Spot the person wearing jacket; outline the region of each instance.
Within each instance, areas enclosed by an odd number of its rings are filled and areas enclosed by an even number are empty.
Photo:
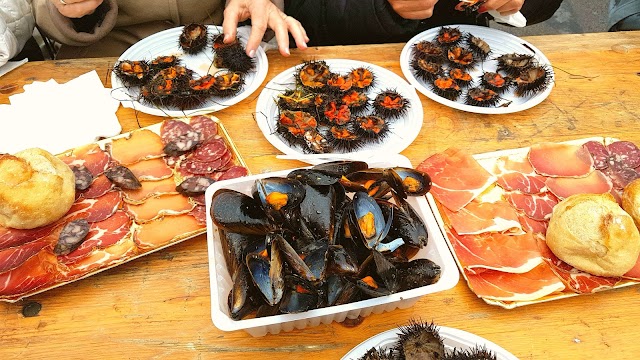
[[[228,0],[226,6],[224,0],[63,0],[33,0],[36,23],[47,36],[62,44],[56,56],[56,59],[88,57],[118,56],[139,40],[157,32],[181,25],[196,23],[222,25],[225,33],[225,42],[232,42],[238,23],[252,18],[252,31],[246,47],[249,55],[253,55],[268,27],[274,30],[280,51],[284,56],[289,54],[289,32],[299,48],[305,48],[308,40],[303,28],[297,20],[285,14],[269,0]]]
[[[0,66],[5,64],[21,52],[26,43],[31,39],[35,22],[31,5],[31,0],[0,0]]]
[[[563,0],[487,0],[475,11],[457,11],[456,6],[461,0],[289,0],[285,0],[285,13],[297,19],[305,29],[310,41],[308,45],[312,46],[404,42],[419,33],[430,28],[446,25],[461,24],[488,26],[491,18],[486,12],[490,10],[496,10],[502,15],[509,15],[520,11],[526,17],[528,25],[538,23],[550,18],[560,6]]]

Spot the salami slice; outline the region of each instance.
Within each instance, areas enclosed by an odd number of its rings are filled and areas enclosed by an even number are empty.
[[[180,164],[180,167],[192,174],[201,175],[209,174],[224,167],[230,162],[232,157],[230,152],[227,151],[219,158],[213,161],[206,162],[198,161],[194,159],[188,159]]]
[[[218,127],[216,123],[211,119],[209,117],[200,115],[201,116],[195,116],[190,119],[190,125],[197,131],[201,133],[203,140],[207,140],[217,135],[218,131]]]
[[[634,143],[627,141],[618,141],[608,145],[607,149],[610,155],[610,162],[609,166],[613,168],[636,168],[640,166],[640,150]]]
[[[235,166],[232,166],[221,175],[218,179],[219,180],[224,180],[236,178],[245,176],[249,173],[245,167],[241,166],[233,165]]]
[[[613,186],[617,189],[622,189],[631,182],[636,179],[640,178],[640,174],[635,169],[631,168],[621,168],[617,169],[613,168],[607,168],[603,170],[603,173],[611,179]]]
[[[207,162],[215,160],[219,158],[227,152],[227,148],[226,144],[223,139],[219,138],[208,141],[196,149],[193,153],[192,157],[198,161]]]
[[[191,125],[185,122],[178,120],[171,119],[167,119],[162,123],[161,128],[161,138],[164,145],[166,145],[178,137],[193,129]]]
[[[583,145],[589,152],[594,161],[594,167],[599,170],[607,168],[608,166],[609,153],[605,146],[601,143],[596,141],[589,141]]]
[[[206,207],[203,205],[198,205],[191,211],[191,215],[196,219],[198,223],[205,225],[206,223]]]

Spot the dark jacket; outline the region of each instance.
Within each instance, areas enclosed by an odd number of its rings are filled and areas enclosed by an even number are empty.
[[[408,20],[401,17],[395,12],[386,0],[285,0],[285,13],[300,21],[304,27],[310,39],[309,46],[405,42],[415,35],[427,29],[443,25],[466,24],[488,26],[491,17],[487,14],[467,13],[454,10],[458,0],[441,0],[435,5],[434,14],[431,18],[420,20]],[[521,11],[528,21],[528,25],[535,24],[550,18],[560,5],[563,0],[527,0]]]

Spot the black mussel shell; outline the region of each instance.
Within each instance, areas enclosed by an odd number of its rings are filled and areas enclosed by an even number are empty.
[[[210,212],[211,217],[214,223],[220,228],[227,231],[249,234],[263,235],[269,232],[272,227],[259,201],[255,200],[249,196],[233,190],[225,189],[219,189],[212,197]]]
[[[358,265],[356,261],[342,245],[329,245],[326,254],[326,273],[330,275],[350,276],[358,273]]]
[[[401,167],[393,167],[395,168],[388,169],[386,178],[390,182],[392,182],[392,186],[395,190],[401,188],[404,193],[409,196],[421,196],[425,195],[430,191],[432,184],[430,176],[426,173],[416,169]]]
[[[251,279],[251,275],[248,270],[245,264],[242,264],[234,274],[232,278],[233,283],[232,288],[228,296],[228,302],[229,312],[232,319],[237,320],[244,318],[248,314],[257,308],[256,300],[253,298],[257,294],[257,290]]]
[[[349,161],[343,160],[341,161],[336,161],[328,162],[313,166],[312,169],[323,172],[330,175],[338,177],[344,176],[350,173],[363,170],[368,169],[368,164],[363,161]]]
[[[259,290],[267,304],[272,306],[278,304],[282,298],[284,290],[284,265],[281,252],[274,248],[274,244],[272,242],[270,258],[261,254],[251,253],[247,255],[246,263],[252,279],[254,283]]]
[[[288,178],[297,180],[307,185],[312,186],[323,186],[332,185],[339,181],[339,176],[333,175],[326,172],[315,169],[297,169],[290,172],[287,176]]]
[[[281,253],[282,258],[293,271],[301,277],[308,281],[316,281],[318,278],[307,265],[300,256],[288,242],[280,234],[270,233],[267,237],[267,241],[272,243],[272,246]]]
[[[298,313],[317,308],[319,303],[319,296],[317,291],[311,283],[296,275],[285,275],[285,293],[279,307],[280,312],[285,313]]]
[[[294,179],[275,177],[270,177],[259,179],[255,181],[252,191],[253,197],[261,202],[262,206],[266,209],[278,211],[293,208],[299,205],[305,197],[305,190],[301,182]]]
[[[241,264],[245,264],[246,256],[250,253],[258,253],[264,250],[266,245],[264,235],[255,235],[230,232],[219,229],[219,232],[221,245],[229,273],[233,275]]]
[[[402,291],[433,284],[437,282],[440,278],[442,273],[441,267],[429,259],[423,258],[419,259],[415,259],[407,263],[398,263],[397,266],[400,271],[400,291]]]
[[[327,289],[326,291],[327,295],[327,306],[340,305],[359,300],[360,292],[357,286],[352,282],[341,276],[333,276],[329,276],[326,281]]]

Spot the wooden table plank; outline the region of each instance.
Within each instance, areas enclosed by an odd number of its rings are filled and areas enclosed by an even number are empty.
[[[633,359],[640,350],[634,327],[640,322],[640,287],[632,287],[509,310],[487,305],[475,297],[463,281],[451,290],[422,297],[414,307],[381,314],[371,314],[358,324],[334,323],[255,339],[243,331],[225,333],[215,328],[211,322],[206,238],[202,236],[74,283],[38,295],[16,304],[0,304],[0,354],[2,359],[63,358],[197,359],[202,358],[239,359],[265,355],[272,359],[287,359],[297,356],[321,359],[336,359],[367,338],[416,318],[472,332],[499,344],[522,359],[589,359],[600,358]],[[640,95],[640,32],[545,36],[525,38],[549,57],[556,74],[556,85],[548,99],[530,110],[508,115],[483,115],[460,112],[438,104],[421,95],[425,115],[423,126],[415,142],[403,152],[415,166],[429,155],[455,144],[473,153],[527,146],[540,141],[560,141],[593,136],[612,136],[639,143]],[[253,118],[258,92],[235,106],[216,113],[226,126],[252,172],[257,173],[301,166],[301,162],[276,160],[277,151],[262,136]],[[267,81],[282,71],[307,59],[344,58],[366,61],[385,67],[402,76],[398,61],[403,44],[311,48],[304,52],[293,50],[291,58],[283,58],[273,51],[268,54],[270,65]],[[19,93],[24,84],[53,79],[63,83],[94,68],[109,86],[108,72],[115,59],[85,59],[30,63],[0,78],[0,90],[16,84]],[[159,122],[161,118],[122,108],[117,113],[125,131]],[[27,301],[38,301],[44,306],[38,317],[24,318],[19,312]],[[8,103],[8,91],[0,91],[0,103]]]

